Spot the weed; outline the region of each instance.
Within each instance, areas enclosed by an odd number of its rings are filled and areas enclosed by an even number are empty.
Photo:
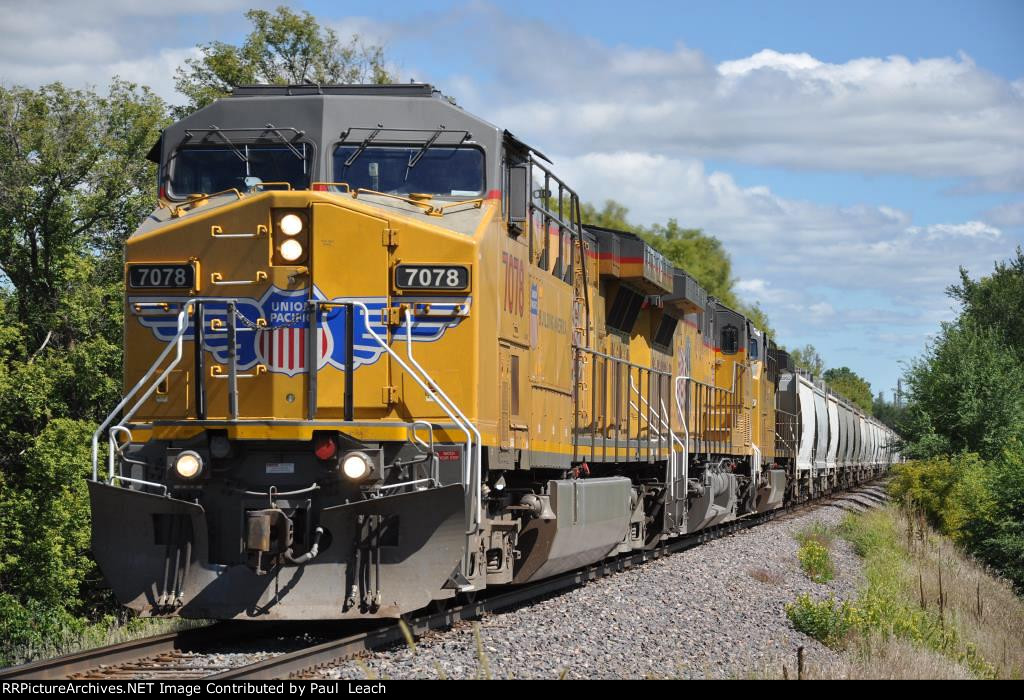
[[[756,568],[748,571],[749,575],[754,579],[762,583],[779,586],[784,580],[784,576],[780,573],[771,571],[765,568]]]
[[[815,539],[806,539],[800,546],[798,554],[799,560],[804,571],[811,580],[818,583],[827,583],[834,578],[834,568],[830,556],[828,548]]]
[[[812,637],[833,648],[845,648],[851,634],[860,624],[856,608],[848,602],[836,600],[834,596],[824,601],[815,601],[807,594],[801,594],[794,603],[786,604],[786,612],[795,629]]]

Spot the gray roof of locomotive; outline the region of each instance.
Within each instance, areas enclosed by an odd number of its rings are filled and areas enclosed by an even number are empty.
[[[400,85],[292,86],[245,86],[236,88],[231,96],[216,101],[166,128],[158,145],[164,169],[168,166],[170,155],[182,144],[226,145],[225,137],[236,143],[251,143],[255,141],[281,142],[282,138],[296,143],[305,142],[313,146],[312,182],[332,180],[331,158],[335,147],[341,143],[358,145],[380,129],[372,141],[373,145],[398,144],[422,145],[442,128],[434,143],[438,146],[466,143],[481,147],[485,151],[486,191],[500,188],[501,147],[505,135],[504,131],[458,107],[431,86],[424,84]]]

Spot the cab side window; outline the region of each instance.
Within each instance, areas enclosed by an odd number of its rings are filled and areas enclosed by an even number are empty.
[[[730,324],[722,327],[720,342],[720,349],[723,354],[735,354],[739,349],[739,335],[738,328],[734,325]]]

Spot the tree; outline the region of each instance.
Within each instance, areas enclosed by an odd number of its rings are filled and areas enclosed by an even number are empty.
[[[583,201],[580,206],[582,222],[589,225],[636,233],[640,233],[642,228],[631,224],[628,220],[628,208],[613,200],[606,200],[600,211],[592,204]],[[557,207],[557,201],[554,206]]]
[[[789,352],[794,363],[798,368],[803,369],[818,377],[822,375],[825,369],[824,360],[812,344],[807,344],[801,348],[795,348]]]
[[[1024,384],[1024,255],[1019,247],[1011,261],[997,263],[992,274],[974,281],[961,269],[961,282],[946,291],[962,305],[957,320],[943,324],[940,333],[905,373],[909,402],[900,419],[910,440],[902,453],[920,461],[900,467],[921,476],[912,478],[915,487],[925,491],[923,503],[935,492],[949,497],[934,499],[936,513],[929,514],[972,553],[1010,578],[1020,590],[1024,590],[1024,396],[1020,389]],[[969,464],[970,468],[943,470],[941,464]]]
[[[960,267],[961,283],[948,288],[947,294],[962,304],[962,317],[975,323],[980,327],[993,329],[1006,349],[1015,354],[1020,361],[1024,362],[1024,249],[1018,246],[1014,257],[1006,262],[1000,261],[995,264],[993,274],[976,281],[971,279],[966,269]]]
[[[119,320],[114,328],[95,318],[75,318],[72,310],[61,305],[76,284],[81,284],[84,257],[96,263],[87,273],[96,284],[120,282],[122,274],[120,253],[123,241],[155,204],[154,166],[144,158],[166,120],[166,105],[148,89],[116,80],[105,97],[88,90],[72,90],[58,83],[35,90],[20,87],[0,88],[0,187],[0,271],[14,287],[13,307],[32,352],[45,345],[64,347],[95,334],[97,328],[115,340],[119,334]]]
[[[56,84],[33,90],[21,87],[0,88],[0,387],[0,539],[0,664],[12,660],[11,648],[51,643],[84,625],[86,616],[111,607],[112,599],[97,585],[100,579],[89,556],[89,504],[84,477],[91,471],[89,442],[97,421],[117,403],[121,380],[123,242],[155,204],[154,166],[144,158],[168,118],[164,103],[146,89],[116,80],[105,96]]]
[[[689,229],[681,227],[676,219],[672,218],[665,225],[657,224],[642,233],[643,238],[677,266],[687,271],[712,295],[720,299],[726,304],[734,307],[739,306],[733,290],[734,280],[731,269],[731,260],[718,239],[705,234],[699,229]]]
[[[873,401],[870,383],[847,367],[843,367],[825,370],[822,376],[829,386],[835,391],[858,406],[868,415],[873,414]]]
[[[356,34],[344,45],[334,30],[320,25],[307,10],[299,14],[282,5],[272,13],[265,10],[250,10],[245,15],[252,25],[252,29],[240,47],[217,41],[198,46],[203,56],[189,59],[176,71],[175,82],[177,90],[189,99],[189,103],[174,110],[179,118],[229,94],[234,86],[250,84],[296,84],[391,83],[395,79],[386,66],[382,47],[367,44]]]
[[[974,451],[989,459],[995,459],[1012,438],[1024,440],[1024,396],[1019,389],[1024,382],[1024,252],[1020,247],[1012,259],[996,263],[993,273],[975,281],[961,268],[961,283],[947,289],[947,295],[961,303],[961,313],[953,323],[944,323],[936,339],[910,367],[905,377],[911,401],[908,412],[918,428],[917,444],[910,446],[913,453],[927,455],[935,450]]]
[[[906,411],[905,407],[886,401],[882,392],[879,392],[879,396],[874,400],[872,410],[872,415],[904,437],[908,434],[905,425],[905,421]]]
[[[776,332],[771,326],[767,315],[763,310],[758,302],[751,304],[744,302],[739,302],[739,309],[757,328],[763,331],[769,336],[774,337]]]
[[[1004,344],[1002,335],[997,329],[980,327],[970,319],[961,317],[957,322],[945,324],[935,342],[911,366],[905,377],[912,401],[912,411],[922,425],[921,435],[935,434],[942,437],[950,450],[977,452],[988,459],[997,456],[1012,437],[1024,438],[1024,396],[1019,389],[1024,383],[1024,366]]]
[[[737,297],[733,288],[736,280],[731,275],[731,261],[720,241],[698,229],[684,229],[674,217],[665,224],[655,224],[649,228],[633,224],[628,219],[628,208],[613,200],[606,200],[601,210],[589,203],[580,203],[581,216],[584,223],[596,226],[635,233],[660,252],[673,264],[691,274],[709,294],[716,297],[724,304],[741,312],[759,328],[770,336],[775,335],[767,316],[757,303],[747,304]]]

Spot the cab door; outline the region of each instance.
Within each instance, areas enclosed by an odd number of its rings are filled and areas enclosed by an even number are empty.
[[[391,252],[388,220],[329,203],[315,203],[313,207],[311,253],[311,292],[324,300],[357,300],[368,308],[368,316],[359,309],[355,310],[353,343],[354,369],[345,367],[346,349],[345,317],[347,310],[341,307],[326,310],[321,318],[320,360],[316,391],[316,412],[319,418],[343,416],[344,403],[344,373],[353,370],[355,419],[381,417],[396,397],[390,357],[369,332],[368,328],[387,341],[391,333],[386,316],[390,301],[390,274]]]

